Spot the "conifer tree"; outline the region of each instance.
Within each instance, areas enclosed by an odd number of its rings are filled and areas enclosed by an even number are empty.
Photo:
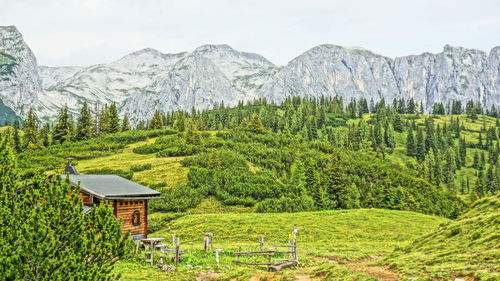
[[[103,108],[102,106],[99,116],[99,135],[104,135],[108,133],[109,133],[110,123],[110,119],[109,110],[107,104],[105,104]]]
[[[416,147],[414,134],[412,129],[410,127],[410,129],[407,136],[407,156],[412,156],[410,157],[416,156]]]
[[[324,170],[322,182],[326,191],[331,201],[330,204],[331,204],[330,208],[346,208],[350,204],[349,199],[350,201],[351,196],[349,188],[351,187],[346,176],[346,166],[340,153],[335,150],[330,156]]]
[[[182,132],[184,132],[185,128],[185,117],[183,112],[181,110],[177,115],[177,117],[174,123],[174,127],[177,131]]]
[[[108,133],[116,133],[120,131],[120,122],[117,110],[116,104],[114,103],[112,103],[109,108],[108,112],[109,124]]]
[[[385,145],[388,149],[388,152],[391,154],[396,146],[396,143],[394,137],[394,133],[393,129],[391,125],[387,123],[384,130],[384,141]]]
[[[75,140],[79,141],[86,140],[90,139],[93,135],[93,126],[92,115],[88,106],[87,102],[84,102],[80,111],[79,116],[77,120],[75,139]]]
[[[27,114],[27,118],[24,122],[24,126],[23,130],[24,134],[23,143],[23,148],[26,149],[34,149],[40,147],[40,140],[38,137],[38,129],[37,118],[32,107]]]
[[[162,114],[161,115],[160,111],[156,110],[149,124],[149,129],[155,130],[158,129],[163,129],[164,125]],[[179,128],[174,123],[174,127],[180,132]]]
[[[142,120],[138,122],[136,128],[136,130],[146,130],[148,126],[146,124],[144,120]]]
[[[13,124],[12,139],[12,145],[15,151],[16,152],[18,153],[22,151],[22,140],[21,136],[19,132],[19,123],[16,119]]]
[[[188,119],[186,123],[185,136],[185,141],[187,144],[196,145],[200,145],[201,143],[201,135],[192,119]]]
[[[50,130],[49,124],[45,124],[47,125],[41,127],[39,131],[39,137],[42,146],[47,147],[51,145],[51,142],[49,134]]]
[[[246,129],[252,132],[261,134],[266,132],[260,118],[259,115],[258,115],[254,113],[251,117],[250,121]]]
[[[124,132],[127,131],[131,130],[131,128],[128,116],[129,115],[125,114],[124,115],[122,122],[120,131]]]
[[[57,122],[53,129],[52,136],[53,142],[57,144],[63,143],[66,142],[70,142],[72,138],[72,134],[73,130],[72,126],[72,122],[67,106],[64,106],[60,111]]]
[[[208,161],[208,168],[214,170],[216,170],[220,168],[221,166],[221,162],[219,153],[217,149],[213,148],[211,151]]]
[[[423,161],[425,159],[426,151],[424,138],[422,129],[419,127],[417,127],[417,132],[416,141],[417,143],[415,156],[419,161]]]
[[[44,177],[33,179],[29,186],[20,181],[15,158],[3,139],[0,143],[0,210],[2,214],[0,218],[0,273],[0,280],[60,280],[75,278],[79,280],[107,280],[118,277],[111,273],[113,265],[131,249],[128,238],[122,235],[120,225],[113,213],[112,208],[104,204],[97,206],[88,214],[83,214],[83,205],[77,191],[71,189],[69,183],[56,177],[50,180]]]

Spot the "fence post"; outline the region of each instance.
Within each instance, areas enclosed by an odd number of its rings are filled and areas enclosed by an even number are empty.
[[[178,245],[176,245],[175,252],[175,265],[178,266],[180,258],[179,254],[180,248],[180,246]]]
[[[212,246],[212,238],[213,234],[211,233],[205,233],[204,240],[204,250],[207,252],[211,250]]]
[[[216,248],[215,253],[216,266],[219,267],[219,253],[223,251],[222,249],[217,249]]]
[[[294,225],[294,227],[292,235],[292,240],[293,252],[293,256],[294,260],[298,262],[298,253],[296,241],[296,235],[298,231],[297,226],[298,225]]]
[[[263,250],[264,240],[264,236],[261,236],[259,239],[259,249],[262,250]]]

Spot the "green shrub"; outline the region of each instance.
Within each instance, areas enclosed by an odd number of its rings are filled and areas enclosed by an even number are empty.
[[[130,170],[134,172],[138,172],[152,169],[152,164],[139,164],[135,165],[132,165],[130,169]]]
[[[101,169],[95,169],[89,170],[85,173],[87,174],[104,175],[115,175],[131,180],[133,176],[133,171],[127,171],[119,169],[115,169],[103,168]]]

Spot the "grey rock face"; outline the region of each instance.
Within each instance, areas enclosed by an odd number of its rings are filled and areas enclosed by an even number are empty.
[[[500,106],[500,47],[493,48],[489,54],[482,51],[457,47],[445,46],[443,52],[435,54],[430,53],[394,58],[385,57],[361,48],[350,48],[333,45],[321,45],[313,48],[292,60],[285,66],[276,66],[260,55],[237,51],[226,45],[202,45],[190,53],[166,54],[150,48],[137,51],[109,64],[102,64],[85,67],[38,67],[34,56],[15,27],[0,27],[0,98],[7,107],[22,115],[32,106],[37,108],[39,116],[52,121],[59,108],[67,104],[70,110],[76,113],[84,101],[94,104],[117,103],[121,112],[129,114],[132,122],[149,119],[156,110],[167,111],[176,110],[207,109],[222,102],[226,105],[235,105],[239,101],[245,101],[262,98],[279,103],[288,97],[297,96],[318,98],[322,96],[341,96],[346,100],[364,98],[375,101],[385,98],[388,103],[395,98],[414,99],[422,103],[425,111],[430,111],[435,102],[447,103],[453,100],[460,100],[464,103],[469,100],[479,101],[487,107]]]
[[[0,26],[0,65],[3,65],[0,69],[0,98],[6,106],[15,111],[17,115],[22,116],[28,111],[30,107],[36,107],[38,104],[38,96],[42,91],[42,83],[38,72],[36,59],[33,53],[24,41],[22,36],[18,30],[13,26]]]
[[[499,79],[500,65],[499,61],[500,47],[494,48],[489,55],[482,51],[457,47],[445,46],[443,52],[436,54],[425,53],[420,55],[401,57],[393,59],[381,56],[365,50],[356,48],[348,48],[331,45],[321,45],[310,50],[293,60],[279,72],[259,95],[278,102],[289,96],[306,96],[310,97],[331,96],[340,96],[347,100],[362,97],[376,101],[384,97],[389,102],[394,98],[413,98],[423,104],[424,110],[430,111],[434,102],[441,102],[445,104],[453,100],[460,100],[464,102],[468,100],[480,101],[485,106],[500,105]]]

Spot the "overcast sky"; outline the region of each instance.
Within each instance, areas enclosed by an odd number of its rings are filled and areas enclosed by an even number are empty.
[[[202,44],[227,44],[238,50],[259,53],[274,63],[283,64],[316,45],[327,43],[349,46],[360,46],[384,55],[393,57],[426,52],[440,52],[445,44],[481,49],[487,51],[500,44],[500,0],[365,0],[327,1],[219,0],[171,0],[167,1],[153,0],[0,0],[0,25],[16,25],[37,57],[39,64],[52,66],[69,65],[86,65],[111,62],[129,53],[146,47],[150,47],[167,53],[190,51]]]

